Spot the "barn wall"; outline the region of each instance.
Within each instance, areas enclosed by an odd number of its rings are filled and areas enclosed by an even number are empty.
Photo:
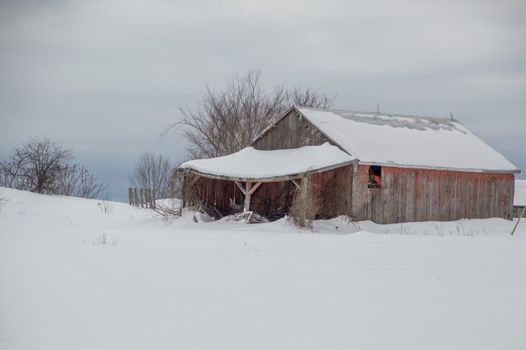
[[[232,211],[229,205],[229,199],[235,200],[235,203],[242,204],[244,199],[243,195],[234,182],[201,177],[195,184],[194,189],[199,199],[208,204],[215,207],[224,215],[229,215]]]
[[[228,215],[233,213],[242,211],[242,209],[236,210],[230,206],[230,199],[235,200],[235,203],[242,208],[244,201],[244,196],[234,181],[220,180],[201,177],[195,185],[195,189],[200,200],[216,208],[223,215]],[[251,209],[265,216],[276,212],[280,209],[288,207],[292,203],[295,187],[291,181],[279,182],[262,183],[256,191],[251,195]]]
[[[349,166],[310,175],[309,180],[312,190],[320,197],[320,204],[319,217],[328,218],[343,214],[349,215],[351,211],[351,196],[353,176],[353,166]],[[251,196],[251,210],[265,216],[275,213],[284,208],[289,208],[296,192],[296,186],[290,181],[263,183]],[[233,181],[211,179],[202,177],[197,182],[195,186],[199,199],[216,208],[225,216],[236,212],[229,206],[229,198],[235,199],[235,203],[242,205],[244,200],[242,193]]]
[[[328,218],[346,214],[356,220],[371,220],[377,223],[389,223],[423,221],[447,221],[465,218],[480,218],[499,217],[509,219],[513,216],[513,207],[514,175],[507,174],[474,173],[434,170],[382,167],[382,185],[380,189],[368,188],[369,177],[368,172],[370,166],[360,165],[351,165],[329,171],[310,175],[311,190],[319,196],[320,204],[318,214],[319,218]],[[281,182],[263,183],[252,196],[251,209],[265,216],[276,212],[280,209],[290,207],[296,190],[295,186],[289,181]],[[202,178],[196,184],[200,198],[209,204],[215,206],[224,216],[236,212],[229,207],[229,198],[235,198],[236,204],[242,204],[244,197],[234,182]]]
[[[382,167],[382,185],[380,189],[368,188],[369,178],[368,174],[369,166],[358,165],[354,177],[352,203],[352,217],[357,220],[371,220],[378,223],[388,223],[435,220],[440,221],[446,221],[464,218],[480,218],[499,217],[510,219],[512,215],[512,207],[514,179],[513,174],[471,173],[454,171],[414,169],[408,169],[392,167]]]
[[[291,110],[286,116],[279,121],[263,135],[251,144],[255,149],[262,150],[271,150],[296,148],[309,145],[320,145],[329,141],[319,130],[311,125],[295,110]]]
[[[318,194],[320,204],[318,213],[320,218],[331,218],[340,215],[346,215],[351,216],[352,212],[352,200],[353,170],[353,166],[351,165],[328,171],[311,175],[311,179],[312,189],[317,196]]]

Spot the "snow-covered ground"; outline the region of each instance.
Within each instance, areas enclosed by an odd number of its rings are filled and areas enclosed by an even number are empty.
[[[6,199],[0,210],[0,349],[377,349],[526,349],[526,221],[522,223],[514,236],[508,235],[514,223],[502,219],[466,220],[449,223],[417,223],[381,226],[368,222],[353,223],[340,219],[316,223],[313,232],[298,230],[284,220],[268,224],[248,225],[235,221],[195,222],[189,212],[179,220],[167,222],[144,209],[136,209],[124,204],[72,198],[44,196],[0,187],[0,196]]]
[[[516,180],[515,183],[514,204],[516,206],[526,206],[526,180]]]

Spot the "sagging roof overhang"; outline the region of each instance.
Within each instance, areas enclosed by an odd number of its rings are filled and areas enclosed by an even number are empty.
[[[318,146],[306,146],[294,149],[263,151],[248,147],[238,152],[222,157],[194,160],[183,163],[179,168],[199,176],[215,179],[234,181],[273,182],[285,181],[304,177],[310,174],[323,172],[356,163],[355,159],[335,146],[326,143]]]

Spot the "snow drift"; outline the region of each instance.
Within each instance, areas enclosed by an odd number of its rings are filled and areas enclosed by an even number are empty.
[[[314,233],[296,229],[284,220],[268,224],[246,225],[235,222],[195,223],[191,212],[171,223],[156,217],[150,211],[131,207],[126,204],[41,195],[1,188],[0,193],[6,200],[0,211],[0,349],[351,349],[525,349],[526,299],[526,227],[521,225],[515,236],[508,235],[513,222],[500,219],[469,220],[447,223],[419,223],[382,226],[367,222],[354,223],[344,218],[315,222]]]

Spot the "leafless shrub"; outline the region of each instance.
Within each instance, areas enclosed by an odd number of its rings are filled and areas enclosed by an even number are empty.
[[[99,234],[91,238],[91,241],[92,245],[105,245],[109,244],[112,246],[116,246],[118,241],[117,237],[110,240],[109,241],[108,235],[105,233],[101,233],[103,234]]]
[[[47,138],[31,139],[15,149],[9,160],[0,163],[0,186],[4,186],[38,193],[77,196],[87,198],[93,198],[99,195],[105,186],[97,181],[96,177],[90,173],[81,165],[72,163],[73,158],[72,151],[64,148],[58,143],[54,142]]]
[[[102,233],[91,238],[91,241],[93,245],[103,245],[107,244],[107,235],[104,233]]]
[[[295,225],[302,228],[312,228],[312,223],[319,211],[321,203],[319,195],[314,191],[313,186],[306,186],[296,192],[292,204],[289,211],[289,216]]]
[[[310,88],[296,88],[288,89],[283,86],[277,87],[270,93],[262,89],[260,78],[262,72],[250,70],[243,76],[239,76],[226,80],[224,90],[216,91],[208,87],[198,107],[194,109],[186,108],[180,108],[181,120],[170,127],[181,127],[189,145],[188,151],[193,158],[207,158],[220,156],[236,152],[250,144],[253,139],[278,116],[283,113],[292,105],[298,105],[309,107],[329,108],[333,99]]]
[[[151,191],[157,199],[170,197],[171,191],[170,181],[173,168],[172,163],[166,158],[159,154],[157,155],[150,153],[145,153],[140,155],[135,165],[135,169],[133,175],[129,177],[130,186],[145,189]]]
[[[114,208],[113,202],[110,201],[106,199],[100,200],[97,204],[102,214],[112,214],[113,212],[113,206]]]

